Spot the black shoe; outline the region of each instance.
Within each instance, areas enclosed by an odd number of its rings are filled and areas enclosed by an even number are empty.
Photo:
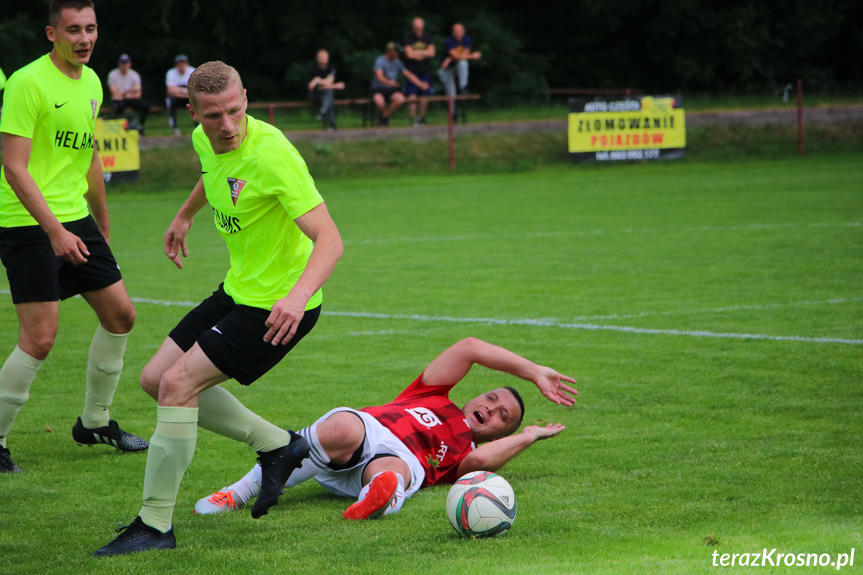
[[[10,452],[8,448],[0,446],[0,473],[20,473],[24,471],[20,468],[12,461]]]
[[[73,439],[79,444],[83,445],[108,444],[120,451],[129,452],[136,452],[146,450],[149,446],[147,441],[139,437],[121,430],[116,421],[110,420],[109,425],[94,429],[85,428],[79,416],[72,431]]]
[[[176,547],[176,542],[173,527],[166,534],[143,523],[140,517],[136,518],[130,526],[123,526],[116,530],[120,534],[111,542],[102,547],[93,553],[93,557],[106,557],[159,549],[172,549]]]
[[[269,452],[259,452],[258,461],[262,469],[261,490],[252,508],[251,515],[256,519],[268,513],[268,509],[277,504],[285,484],[293,471],[301,466],[303,460],[309,455],[310,447],[306,439],[290,430],[291,440],[290,444]]]
[[[463,88],[459,91],[461,95],[468,95],[471,93],[466,86],[465,88]]]
[[[426,125],[426,118],[423,116],[421,116],[417,118],[416,125]]]

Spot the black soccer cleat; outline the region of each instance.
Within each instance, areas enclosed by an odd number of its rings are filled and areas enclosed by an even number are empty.
[[[160,549],[172,549],[176,547],[176,542],[173,527],[167,533],[163,533],[159,530],[145,524],[140,517],[136,517],[131,525],[123,526],[116,530],[120,534],[111,542],[102,547],[93,553],[93,557],[107,557]]]
[[[139,437],[124,431],[120,428],[116,421],[110,420],[109,425],[94,429],[85,428],[79,416],[72,430],[73,439],[80,445],[88,445],[105,444],[110,445],[123,452],[136,452],[148,449],[149,445],[147,441]]]
[[[309,455],[310,447],[306,439],[290,430],[291,440],[289,445],[267,452],[259,452],[258,461],[262,469],[261,491],[254,504],[251,511],[252,517],[256,519],[268,513],[269,508],[277,504],[285,484],[293,471],[301,466],[303,460]]]
[[[0,446],[0,473],[20,473],[24,471],[20,468],[12,461],[10,452],[8,448]]]

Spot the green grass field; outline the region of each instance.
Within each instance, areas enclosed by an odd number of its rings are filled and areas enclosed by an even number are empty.
[[[754,568],[713,568],[713,553],[829,553],[832,560],[856,547],[855,573],[863,562],[863,384],[863,165],[858,154],[820,155],[805,158],[552,168],[509,174],[321,180],[319,186],[346,242],[345,254],[325,291],[325,314],[315,330],[283,363],[249,389],[227,384],[248,407],[284,426],[304,426],[333,406],[380,404],[401,391],[444,347],[468,335],[491,341],[578,378],[579,402],[573,409],[555,406],[515,378],[477,368],[452,394],[459,403],[491,387],[512,383],[522,389],[527,408],[526,423],[560,421],[568,428],[557,438],[536,444],[500,471],[514,486],[520,511],[512,532],[491,541],[458,538],[445,517],[446,486],[422,491],[407,501],[401,513],[377,522],[353,523],[340,518],[349,501],[333,498],[312,482],[288,491],[267,517],[253,521],[247,511],[201,518],[191,513],[195,500],[239,478],[255,461],[249,448],[202,430],[196,455],[182,483],[175,518],[178,549],[96,561],[88,555],[114,537],[113,529],[134,519],[140,505],[145,456],[76,446],[69,432],[83,404],[84,363],[95,320],[82,299],[62,303],[58,341],[8,439],[14,458],[27,473],[0,476],[0,573],[24,574],[519,573],[745,573]],[[161,235],[194,182],[176,182],[176,189],[110,193],[113,246],[139,313],[112,415],[128,430],[149,438],[155,426],[155,405],[137,386],[140,370],[187,308],[215,289],[227,266],[226,251],[204,212],[192,230],[187,268],[178,272],[161,253]],[[0,310],[0,348],[4,357],[16,343],[17,322],[6,290]],[[836,572],[835,567],[779,567],[755,569],[756,573]]]

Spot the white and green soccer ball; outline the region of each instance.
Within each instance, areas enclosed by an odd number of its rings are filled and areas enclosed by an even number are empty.
[[[466,474],[454,483],[447,496],[446,509],[448,518],[456,532],[465,537],[490,537],[502,534],[511,528],[516,516],[517,508],[515,496],[511,486],[503,477],[488,471],[479,471]]]

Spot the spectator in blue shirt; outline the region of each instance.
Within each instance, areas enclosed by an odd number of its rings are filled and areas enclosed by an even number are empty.
[[[379,112],[378,125],[389,125],[390,115],[405,102],[405,96],[399,89],[398,75],[400,73],[423,90],[427,90],[429,85],[405,68],[404,64],[398,57],[398,50],[395,42],[388,42],[385,53],[377,58],[374,65],[371,86],[371,96]]]
[[[469,61],[482,59],[481,52],[473,50],[471,37],[465,34],[465,27],[460,23],[455,23],[452,28],[452,35],[445,40],[444,49],[444,56],[438,74],[445,87],[446,96],[456,96],[456,80],[458,87],[458,92],[463,94],[468,93]]]

